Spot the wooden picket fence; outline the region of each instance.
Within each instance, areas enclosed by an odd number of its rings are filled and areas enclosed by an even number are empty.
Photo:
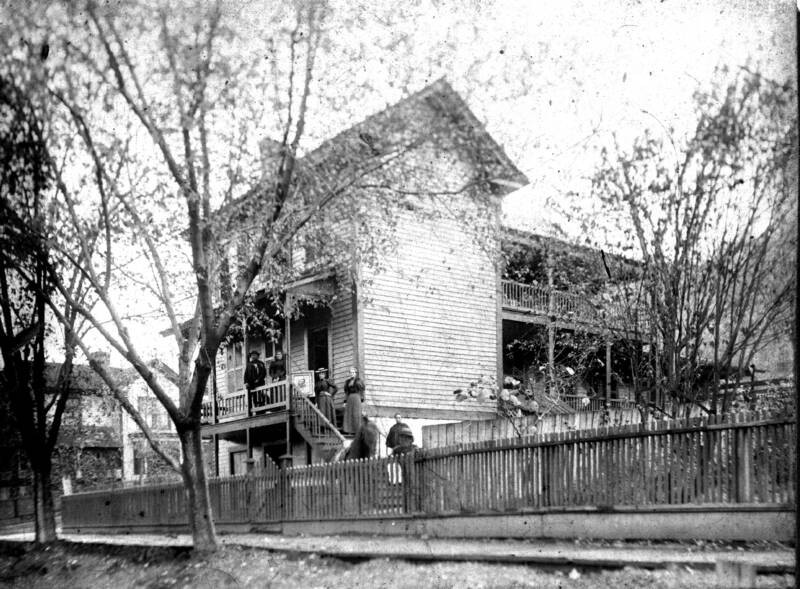
[[[548,435],[467,444],[457,448],[438,448],[426,452],[421,495],[425,513],[489,512],[558,507],[705,504],[791,504],[794,500],[794,442],[795,420],[761,414],[738,414],[676,421],[664,421],[619,427],[556,433]]]
[[[289,520],[300,521],[325,519],[396,516],[416,512],[416,504],[411,504],[410,491],[414,486],[416,455],[401,457],[375,458],[295,467],[255,474],[211,479],[208,483],[213,512],[217,523],[265,523]],[[183,486],[179,484],[163,484],[142,487],[90,492],[65,496],[62,511],[64,529],[92,526],[140,526],[181,527],[188,521]]]
[[[729,505],[792,505],[795,497],[795,417],[762,413],[752,413],[565,432],[436,448],[403,456],[303,466],[238,477],[213,479],[209,484],[215,520],[227,523],[248,523],[463,514],[508,513],[590,506]],[[138,526],[183,526],[187,518],[182,486],[172,484],[64,496],[62,516],[64,528]]]

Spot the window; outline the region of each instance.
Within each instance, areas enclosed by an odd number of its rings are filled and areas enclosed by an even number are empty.
[[[150,396],[142,396],[137,399],[137,407],[140,414],[151,429],[158,430],[169,429],[169,419],[166,410],[156,399]]]
[[[138,456],[134,456],[133,465],[133,474],[139,476],[146,474],[146,462],[144,457],[140,455],[136,455]]]
[[[227,380],[227,392],[230,394],[238,391],[244,388],[244,377],[245,359],[243,351],[243,347],[241,342],[237,342],[228,346],[226,350],[227,364],[226,376]]]

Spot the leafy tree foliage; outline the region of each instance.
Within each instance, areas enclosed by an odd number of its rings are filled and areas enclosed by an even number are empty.
[[[49,243],[58,235],[57,220],[50,191],[53,180],[54,163],[48,150],[49,123],[41,95],[29,88],[31,80],[19,75],[21,69],[13,67],[17,56],[7,54],[0,64],[0,349],[3,358],[0,367],[0,393],[10,421],[15,427],[33,474],[35,537],[37,542],[51,542],[57,540],[52,486],[53,459],[69,394],[75,344],[71,334],[67,334],[62,343],[65,357],[54,383],[45,376],[46,344],[55,335],[49,324],[48,304],[58,301],[68,330],[80,329],[82,323],[73,307],[55,294],[53,277],[56,267],[49,253]],[[85,283],[75,271],[67,274],[67,289],[74,297],[85,297]],[[44,45],[28,48],[30,59],[47,59],[48,48]]]

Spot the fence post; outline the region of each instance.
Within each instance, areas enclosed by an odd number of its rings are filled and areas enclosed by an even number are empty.
[[[252,523],[254,519],[253,515],[255,510],[257,509],[255,498],[255,459],[251,458],[245,461],[246,469],[245,478],[243,482],[245,489],[245,512],[248,523]]]
[[[277,475],[277,489],[278,499],[277,497],[278,519],[284,521],[290,519],[290,501],[291,487],[289,479],[289,469],[292,465],[293,461],[293,455],[289,453],[283,455],[279,458],[280,462],[280,466]]]
[[[737,458],[736,463],[737,471],[737,495],[736,499],[738,503],[747,503],[751,501],[752,497],[752,479],[751,475],[752,465],[752,427],[738,428],[736,437],[737,445]]]
[[[412,514],[417,511],[416,504],[416,499],[417,493],[415,492],[416,484],[416,463],[415,452],[410,452],[401,456],[398,464],[401,473],[402,501],[403,514]]]
[[[427,513],[428,509],[426,503],[426,499],[429,495],[429,489],[427,489],[427,483],[425,475],[425,471],[427,458],[427,451],[415,452],[412,462],[412,466],[415,474],[414,478],[415,480],[413,489],[415,509],[418,512]]]

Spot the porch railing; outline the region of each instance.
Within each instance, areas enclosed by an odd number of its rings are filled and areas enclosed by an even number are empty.
[[[329,421],[309,398],[296,392],[292,397],[291,409],[294,416],[300,426],[304,428],[312,437],[322,439],[328,439],[335,444],[344,443],[345,438],[339,431],[334,424]]]
[[[217,400],[217,423],[239,419],[277,410],[285,410],[289,408],[288,385],[286,379],[267,384],[252,390],[249,394],[249,402],[247,391],[241,390],[229,395],[220,396]],[[203,403],[201,410],[201,418],[204,423],[213,423],[214,415],[213,401]]]
[[[560,395],[558,398],[569,406],[577,411],[600,411],[607,407],[610,409],[616,409],[635,408],[635,401],[627,399],[604,399],[600,397],[588,397],[580,395]]]
[[[631,330],[635,327],[642,332],[646,332],[647,323],[645,318],[636,316],[635,310],[628,310],[618,304],[605,304],[597,307],[581,295],[556,290],[548,287],[503,280],[502,284],[503,294],[503,306],[508,309],[522,311],[566,321],[587,323]]]

